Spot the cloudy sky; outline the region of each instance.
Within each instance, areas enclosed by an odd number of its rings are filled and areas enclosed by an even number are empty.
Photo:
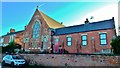
[[[5,35],[8,31],[9,33],[9,29],[12,28],[16,29],[16,31],[19,31],[24,29],[24,26],[28,24],[35,11],[37,5],[39,6],[39,10],[41,11],[52,18],[59,22],[64,22],[62,23],[66,26],[71,26],[76,25],[83,24],[86,18],[87,18],[91,21],[89,22],[102,21],[100,20],[112,19],[110,18],[115,17],[115,22],[117,26],[118,22],[117,20],[118,18],[118,2],[3,2],[2,5],[2,35]],[[91,19],[89,18],[94,17]]]

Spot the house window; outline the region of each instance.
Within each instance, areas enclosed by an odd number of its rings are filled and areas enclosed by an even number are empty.
[[[120,31],[120,25],[119,27],[119,33]]]
[[[86,46],[87,44],[87,35],[82,35],[82,46]]]
[[[0,46],[3,46],[4,38],[0,38]]]
[[[101,33],[100,36],[100,45],[106,45],[107,43],[107,37],[106,33]]]
[[[40,25],[38,21],[37,20],[33,26],[32,37],[33,38],[39,38],[40,36]]]
[[[13,42],[14,40],[14,35],[11,35],[9,41],[9,42]]]
[[[0,43],[3,43],[4,42],[4,38],[1,38],[0,41]]]
[[[56,37],[55,42],[58,42],[59,40],[59,38],[57,38]]]
[[[67,46],[72,46],[72,38],[73,37],[69,36],[67,38]]]

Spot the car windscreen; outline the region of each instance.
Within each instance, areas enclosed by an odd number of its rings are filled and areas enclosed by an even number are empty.
[[[12,56],[14,60],[15,59],[23,59],[19,56]]]

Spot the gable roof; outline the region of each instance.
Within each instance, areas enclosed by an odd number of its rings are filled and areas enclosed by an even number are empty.
[[[23,30],[19,31],[10,33],[7,34],[2,36],[2,37],[12,35],[23,32],[25,30]]]
[[[85,24],[72,26],[66,27],[55,29],[55,35],[59,35],[68,34],[82,32],[86,32],[98,30],[111,29],[115,28],[114,18],[111,19],[102,21],[89,23]]]
[[[45,14],[37,9],[43,18],[46,22],[49,27],[52,28],[60,28],[65,26],[61,24],[55,20]]]

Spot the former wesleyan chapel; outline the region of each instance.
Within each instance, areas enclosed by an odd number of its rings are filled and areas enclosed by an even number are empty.
[[[110,44],[113,37],[116,36],[115,23],[114,18],[111,17],[111,19],[95,22],[89,22],[88,18],[87,20],[86,18],[85,24],[78,25],[66,27],[63,24],[56,21],[37,9],[36,10],[33,16],[27,26],[25,26],[25,30],[20,31],[16,32],[15,32],[12,28],[11,31],[13,30],[13,32],[8,33],[5,35],[1,37],[2,41],[3,46],[4,45],[10,42],[11,38],[18,44],[22,46],[22,49],[26,50],[24,51],[42,52],[46,51],[50,53],[52,53],[50,52],[56,53],[60,52],[60,49],[63,50],[62,52],[68,51],[66,52],[71,53],[111,53],[111,46]]]

